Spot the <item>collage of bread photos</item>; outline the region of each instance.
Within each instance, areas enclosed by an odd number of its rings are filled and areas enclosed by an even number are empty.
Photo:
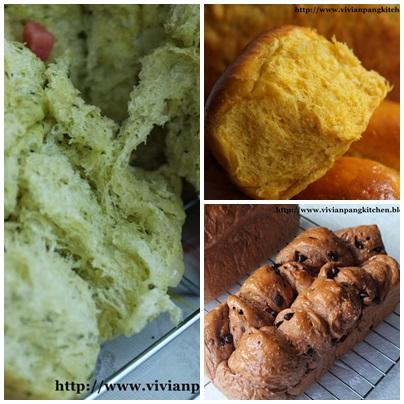
[[[3,241],[3,400],[400,400],[400,4],[333,4],[217,3],[192,0],[186,3],[125,2],[121,4],[3,3],[3,148]]]

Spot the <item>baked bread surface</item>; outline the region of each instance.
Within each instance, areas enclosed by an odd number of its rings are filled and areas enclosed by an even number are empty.
[[[303,191],[296,195],[293,199],[306,200],[396,200],[400,199],[400,174],[395,170],[375,161],[363,158],[348,156],[344,156],[335,161],[334,165],[320,178],[307,186]]]
[[[223,5],[219,4],[207,4],[205,8],[205,91],[208,95],[215,82],[223,72],[234,60],[252,39],[266,31],[285,24],[291,24],[315,28],[321,34],[330,39],[335,36],[337,40],[347,44],[359,58],[365,67],[376,71],[389,80],[393,85],[393,90],[388,96],[391,100],[399,101],[400,85],[400,17],[399,12],[364,13],[360,11],[350,12],[342,10],[347,7],[360,9],[365,8],[381,9],[382,5],[322,5],[321,8],[338,8],[340,12],[333,12],[331,18],[329,12],[317,13],[310,10],[318,5],[285,5],[251,4],[246,5],[234,4]],[[298,8],[304,8],[307,12],[299,12]],[[391,5],[392,9],[399,8],[399,5]]]
[[[296,269],[318,274],[312,277],[313,282],[294,295],[289,307],[277,307],[266,299],[275,300],[279,290],[279,281],[273,288],[271,283],[260,282],[263,273],[274,274],[283,277],[281,268],[286,265],[279,262],[274,266],[264,265],[249,277],[235,296],[229,296],[226,303],[221,304],[205,316],[205,361],[209,376],[229,399],[291,399],[301,394],[331,366],[334,360],[350,350],[354,344],[363,339],[372,327],[376,325],[395,308],[399,300],[399,267],[397,262],[386,254],[378,227],[373,225],[343,229],[336,233],[341,236],[340,240],[351,252],[350,266],[343,266],[333,260],[325,263],[318,261],[316,267],[309,269],[302,263],[296,263]],[[319,251],[324,249],[324,245],[311,243],[312,228],[298,236],[314,250],[311,256],[320,255]],[[250,308],[247,316],[238,306],[233,306],[234,297],[242,298],[244,306]],[[232,311],[236,313],[239,326],[234,334]],[[285,279],[282,289],[283,295],[290,287]],[[272,314],[268,316],[263,315],[265,305]],[[247,295],[242,291],[246,284],[251,293]],[[257,293],[253,292],[252,283],[257,283]],[[279,257],[287,256],[281,250]],[[258,323],[252,322],[258,318],[262,320]],[[263,287],[266,292],[264,299]]]
[[[207,102],[206,111],[206,136],[212,151],[216,158],[229,174],[233,182],[251,197],[261,199],[289,199],[325,173],[337,158],[346,152],[352,142],[358,139],[367,126],[373,112],[389,90],[387,82],[375,72],[366,71],[347,46],[334,40],[330,42],[309,28],[284,26],[266,33],[254,40],[227,70],[215,86]]]
[[[400,171],[400,104],[396,102],[385,100],[380,105],[374,112],[367,128],[360,140],[353,142],[347,154],[355,157],[359,157],[377,161],[390,168]]]
[[[249,271],[264,262],[296,234],[299,221],[296,205],[244,205],[205,205],[204,225],[205,242],[204,251],[205,261],[204,265],[205,281],[205,301],[210,301],[231,286]]]

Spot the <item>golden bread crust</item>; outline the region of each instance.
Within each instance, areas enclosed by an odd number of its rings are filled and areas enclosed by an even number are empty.
[[[389,100],[384,100],[374,112],[367,128],[360,140],[353,142],[347,153],[349,156],[360,157],[377,161],[398,171],[400,170],[400,104]]]
[[[308,186],[308,187],[296,196],[295,199],[310,200],[391,200],[400,199],[400,177],[398,172],[377,162],[362,158],[344,156],[337,160],[332,168],[322,177]]]

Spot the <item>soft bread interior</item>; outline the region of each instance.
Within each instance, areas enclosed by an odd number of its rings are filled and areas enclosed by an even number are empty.
[[[207,125],[209,139],[214,153],[236,183],[250,196],[265,199],[289,199],[310,183],[322,176],[338,157],[345,153],[353,141],[359,139],[361,134],[366,128],[372,113],[389,90],[388,82],[375,72],[365,70],[347,46],[334,40],[330,42],[311,29],[286,26],[270,32],[255,40],[236,61],[218,84],[210,100],[213,110],[208,110]]]

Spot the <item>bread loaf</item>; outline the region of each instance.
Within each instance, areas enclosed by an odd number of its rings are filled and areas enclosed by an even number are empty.
[[[251,197],[261,199],[289,199],[325,173],[337,158],[346,152],[352,142],[358,139],[365,129],[374,110],[385,96],[389,88],[385,80],[374,72],[365,71],[359,61],[345,45],[335,41],[330,42],[310,29],[291,26],[284,26],[260,36],[251,43],[220,79],[211,93],[206,105],[206,136],[213,154],[228,173],[235,184]]]
[[[316,181],[308,185],[304,190],[294,197],[294,199],[331,200],[393,200],[400,199],[400,176],[398,172],[393,169],[375,161],[357,157],[343,156],[336,161],[332,167],[326,174]]]
[[[248,272],[253,270],[267,259],[296,234],[299,221],[296,205],[205,205],[205,301],[209,301],[227,289]]]
[[[323,229],[309,229],[278,254],[275,266],[264,265],[246,280],[240,291],[205,316],[205,362],[208,375],[227,397],[233,399],[292,399],[300,395],[329,368],[335,359],[340,357],[366,336],[370,329],[379,322],[394,309],[399,300],[399,266],[395,260],[385,254],[382,240],[377,226],[360,226],[333,233]],[[290,286],[284,272],[287,265],[289,272],[305,270],[313,281],[297,291],[295,287],[293,297],[290,301]],[[329,254],[336,244],[345,252],[339,257]],[[262,276],[283,279],[274,283],[261,281]],[[233,303],[238,299],[243,301],[243,309]],[[300,257],[299,262],[293,261],[293,257]],[[300,253],[301,249],[306,253],[305,258]],[[245,284],[250,293],[245,294]],[[292,261],[282,262],[292,257]]]

